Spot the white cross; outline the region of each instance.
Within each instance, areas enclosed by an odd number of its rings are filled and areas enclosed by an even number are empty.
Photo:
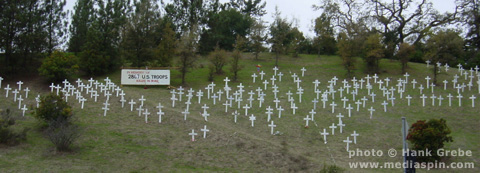
[[[149,113],[147,108],[146,110],[145,108],[145,112],[144,110],[143,114],[145,117],[145,123],[148,123],[148,115],[150,115],[150,111]]]
[[[227,76],[223,81],[225,82],[225,86],[228,86],[228,82],[230,81]],[[253,76],[252,75],[252,77],[253,77]]]
[[[432,99],[432,106],[436,105],[435,104],[435,99],[438,98],[434,95],[433,94],[430,98]]]
[[[453,96],[449,93],[450,94],[446,96],[449,98],[449,105],[451,108],[451,100]]]
[[[9,91],[13,89],[9,87],[9,85],[8,83],[6,88],[4,88],[6,94],[6,98],[8,98],[9,92]]]
[[[17,82],[19,90],[21,91],[21,88],[23,83],[24,82],[20,81],[18,82]]]
[[[327,133],[325,128],[324,128],[322,133],[320,133],[323,137],[325,145],[327,142],[326,136],[329,135],[328,131]]]
[[[139,105],[139,107],[135,109],[138,111],[138,116],[140,117],[143,110],[144,110],[142,105]]]
[[[231,114],[234,115],[234,122],[237,123],[237,116],[240,114],[236,111]]]
[[[250,115],[249,119],[251,122],[251,126],[254,127],[254,122],[256,119],[256,118],[252,113],[251,116]]]
[[[461,108],[461,101],[463,97],[463,96],[459,94],[457,97],[459,100],[459,105]]]
[[[348,110],[348,116],[351,117],[351,110],[354,108],[350,106],[352,105],[348,104],[348,107],[345,108]]]
[[[195,136],[198,135],[198,134],[194,132],[194,129],[192,129],[192,132],[188,134],[191,136],[191,140],[192,142],[195,141]]]
[[[279,81],[280,83],[281,81],[283,75],[284,74],[280,72],[278,73]]]
[[[423,94],[420,98],[422,99],[422,106],[425,107],[425,99],[428,97]]]
[[[266,74],[262,71],[259,73],[261,76],[261,80],[263,80],[263,76]]]
[[[276,77],[277,73],[278,67],[277,69],[276,65],[273,69],[274,70],[274,74]]]
[[[209,116],[211,115],[206,112],[205,112],[201,115],[204,117],[205,121],[208,121],[208,116]]]
[[[340,126],[340,133],[343,133],[343,127],[345,127],[345,123],[344,125],[342,121],[340,121],[337,125],[339,128]]]
[[[264,85],[264,89],[267,90],[267,86],[269,83],[266,79],[263,83]]]
[[[441,95],[437,98],[439,102],[439,106],[441,106],[442,100],[444,99]]]
[[[332,129],[332,135],[334,135],[335,130],[337,127],[336,125],[335,127],[335,123],[332,123],[332,125],[328,127]]]
[[[199,90],[196,95],[198,98],[198,104],[202,103],[201,102],[201,97],[203,96],[203,92],[200,90]]]
[[[425,78],[427,82],[427,90],[429,88],[430,84],[429,82],[431,78],[428,76]]]
[[[309,121],[312,120],[309,116],[308,114],[305,119],[304,117],[304,119],[306,122],[305,128],[308,128],[309,124]]]
[[[335,107],[338,105],[336,103],[332,101],[333,102],[329,105],[332,107],[332,113],[336,112],[335,111]]]
[[[283,110],[282,106],[280,106],[276,109],[279,111],[278,116],[280,118],[281,118],[281,114],[284,109]]]
[[[304,72],[307,71],[304,66],[301,70],[302,72],[302,77],[304,77]]]
[[[14,102],[18,101],[17,100],[17,94],[20,92],[16,89],[13,91],[12,92],[14,95]]]
[[[248,109],[250,109],[249,105],[247,104],[244,106],[243,107],[245,110],[245,116],[248,116]]]
[[[295,110],[299,108],[295,105],[295,104],[294,102],[291,108],[292,110],[293,108],[293,115],[295,115]]]
[[[353,143],[356,144],[356,137],[360,135],[355,132],[357,131],[354,131],[353,134],[350,135],[353,137]]]
[[[109,104],[108,103],[104,103],[104,107],[102,107],[102,110],[104,110],[104,115],[105,117],[108,110],[109,110],[108,106]]]
[[[25,97],[26,98],[28,98],[28,94],[30,90],[29,89],[27,86],[24,90],[26,94]]]
[[[190,112],[187,112],[189,111],[187,110],[183,111],[182,114],[184,115],[184,119],[186,122],[187,116]],[[159,123],[161,123],[161,115],[159,115]],[[158,112],[157,113],[158,115]]]
[[[25,103],[21,109],[22,111],[22,116],[24,116],[26,111],[29,109],[27,108],[26,107]]]
[[[268,125],[271,129],[271,135],[275,134],[273,133],[274,131],[274,127],[276,127],[276,125],[274,125],[274,120],[273,122],[272,120],[270,125]]]
[[[384,107],[384,112],[387,112],[387,107],[388,103],[384,100],[384,101],[385,102],[381,103]]]
[[[209,128],[208,130],[206,125],[204,125],[204,128],[200,130],[203,132],[203,138],[206,138],[206,133],[209,132]]]
[[[146,101],[146,100],[143,95],[142,95],[140,99],[138,100],[142,103],[139,105],[143,106],[144,101]]]
[[[254,73],[250,76],[253,78],[253,83],[255,83],[255,80],[257,76],[256,73]]]
[[[370,112],[370,119],[372,119],[373,113],[375,110],[375,108],[374,110],[372,106],[370,109],[367,110]]]
[[[159,116],[159,123],[162,123],[162,117],[165,113],[160,109],[159,110],[156,114]],[[183,112],[181,113],[184,114],[184,119],[185,121],[187,117],[187,113],[188,114],[190,113],[186,110]]]
[[[85,108],[84,107],[84,102],[88,100],[82,97],[80,100],[81,104],[81,109]]]
[[[472,100],[472,107],[474,107],[474,102],[476,98],[473,94],[471,97],[468,98]]]
[[[232,105],[228,103],[230,102],[228,101],[227,99],[223,105],[225,106],[225,112],[228,112],[228,107]]]
[[[343,140],[343,143],[344,141],[347,145],[346,146],[346,150],[349,151],[349,144],[352,143],[351,139],[350,141],[348,136],[346,140]]]

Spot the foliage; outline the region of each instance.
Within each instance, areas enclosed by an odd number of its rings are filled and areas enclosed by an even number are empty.
[[[402,74],[406,73],[407,64],[413,56],[415,53],[415,47],[412,45],[407,44],[409,43],[401,43],[398,51],[396,55],[397,59],[399,59],[402,65]]]
[[[208,15],[207,29],[205,29],[201,35],[200,44],[200,52],[204,53],[212,51],[217,46],[221,49],[229,51],[233,50],[235,42],[236,36],[237,35],[244,37],[246,36],[253,23],[253,19],[246,15],[233,8],[228,8],[216,13],[213,12]]]
[[[240,64],[240,61],[242,57],[242,52],[244,48],[245,44],[245,38],[241,37],[242,36],[237,36],[236,44],[235,45],[235,49],[232,55],[232,64],[230,70],[233,74],[233,78],[232,76],[233,81],[237,81],[238,77],[238,72],[243,68]]]
[[[227,62],[227,52],[224,50],[217,47],[216,47],[214,51],[210,53],[209,58],[209,59],[213,66],[214,70],[216,74],[222,74],[223,70],[222,72],[223,67]]]
[[[444,64],[448,64],[452,66],[462,57],[464,53],[463,46],[464,41],[457,33],[451,30],[444,31],[440,31],[436,34],[432,35],[427,41],[425,46],[426,52],[424,59],[431,60],[432,63],[436,63],[438,62]],[[434,76],[433,81],[435,84],[437,81],[437,76],[438,72],[437,65],[434,65],[433,72]]]
[[[182,78],[182,83],[184,86],[185,82],[185,79],[186,73],[190,71],[191,68],[193,68],[196,58],[196,48],[197,50],[196,39],[198,34],[195,32],[197,31],[196,26],[193,26],[191,30],[188,32],[183,32],[182,37],[181,37],[177,47],[178,47],[178,52],[179,56],[178,60],[179,70],[181,74]]]
[[[61,81],[65,79],[68,79],[77,72],[78,68],[78,64],[77,57],[71,54],[55,51],[49,56],[44,59],[41,66],[38,70],[39,70],[40,75],[46,77],[49,82],[57,82]]]
[[[324,14],[323,14],[315,19],[315,23],[314,30],[317,36],[316,36],[314,40],[314,44],[317,50],[317,55],[324,54],[331,55],[335,54],[336,50],[336,41],[334,37],[334,29],[332,25],[331,24],[331,18]]]
[[[106,52],[101,50],[102,49],[97,45],[101,45],[100,34],[96,27],[92,27],[87,33],[87,37],[88,41],[84,44],[83,49],[79,56],[80,61],[79,65],[81,70],[88,76],[92,76],[96,75],[103,74],[109,71],[112,59]]]
[[[71,145],[77,140],[80,135],[79,126],[70,122],[70,120],[68,119],[56,118],[58,119],[53,119],[49,124],[49,126],[46,131],[47,137],[55,146],[58,152],[59,151],[70,151],[71,149]]]
[[[159,8],[155,0],[143,0],[135,3],[135,11],[130,17],[126,26],[126,31],[125,36],[122,41],[123,54],[125,58],[131,62],[133,67],[140,67],[144,66],[149,62],[153,61],[155,58],[154,50],[157,46],[156,40],[159,36],[154,32],[157,30],[162,30],[160,25],[161,21]]]
[[[207,19],[206,14],[207,16],[207,12],[206,3],[202,0],[177,0],[165,5],[164,8],[166,15],[169,19],[169,20],[173,22],[174,26],[176,27],[175,32],[180,33],[190,31],[192,31],[192,26],[196,26],[195,29],[198,30],[193,32],[198,32],[199,26],[202,26],[202,24],[206,23]]]
[[[437,150],[443,148],[445,142],[452,142],[453,140],[451,136],[448,136],[451,132],[446,123],[446,120],[442,119],[438,120],[439,119],[432,119],[427,122],[424,120],[420,120],[413,124],[410,128],[407,136],[407,140],[413,144],[413,150],[422,151],[431,150],[432,157],[424,156],[417,157],[419,161],[428,162],[441,159],[437,154]]]
[[[290,46],[290,52],[291,52],[293,57],[298,57],[298,53],[300,52],[301,45],[300,45],[305,39],[302,32],[299,31],[297,27],[294,27],[290,32],[288,35],[288,39],[291,40],[290,43],[289,48]]]
[[[71,23],[69,29],[70,34],[70,38],[68,42],[68,51],[77,53],[83,51],[83,46],[87,41],[87,36],[88,30],[90,26],[94,19],[94,0],[78,0],[75,5]]]
[[[18,144],[20,141],[24,141],[26,138],[26,133],[29,129],[22,129],[24,130],[20,132],[16,132],[11,128],[14,124],[15,126],[16,121],[10,114],[10,110],[8,109],[5,111],[0,110],[0,142],[1,144],[14,145]]]
[[[380,59],[384,57],[384,47],[381,42],[380,38],[381,38],[379,34],[373,34],[369,36],[365,42],[365,46],[364,48],[365,54],[364,59],[366,63],[367,67],[367,73],[371,74],[375,73],[379,73],[379,65]]]
[[[292,23],[286,21],[286,19],[281,18],[281,14],[278,10],[278,8],[276,8],[275,14],[275,18],[274,22],[270,25],[270,36],[271,36],[268,42],[271,43],[271,51],[276,53],[275,60],[276,58],[275,66],[278,66],[278,62],[279,54],[281,54],[286,53],[288,49],[288,45],[290,44],[290,40],[287,39],[287,34],[290,33]]]
[[[67,23],[66,12],[62,9],[66,4],[66,0],[45,0],[43,4],[45,11],[45,22],[46,40],[47,44],[46,45],[46,49],[49,54],[53,52],[55,48],[63,42],[63,38],[67,28]]]
[[[40,104],[38,108],[36,108],[35,118],[36,118],[46,123],[50,126],[50,124],[54,123],[54,125],[58,121],[68,121],[73,115],[72,108],[63,100],[62,95],[56,95],[52,93],[52,94],[47,95],[40,98]]]
[[[170,67],[174,56],[176,52],[176,44],[175,33],[170,23],[171,22],[167,22],[162,31],[162,36],[159,44],[155,50],[154,52],[155,54],[155,60],[157,65],[163,67]]]
[[[354,46],[352,42],[345,33],[344,34],[343,32],[339,34],[338,39],[337,48],[338,46],[338,55],[339,53],[341,60],[342,58],[342,63],[344,67],[347,71],[347,78],[349,78],[353,77],[353,71],[355,68],[355,60],[353,52],[353,48]]]
[[[251,31],[250,35],[251,49],[255,56],[255,59],[258,60],[258,56],[260,52],[265,51],[266,48],[263,45],[267,39],[267,35],[265,33],[266,26],[265,26],[263,21],[262,20],[258,20],[253,23],[251,28],[250,31]]]

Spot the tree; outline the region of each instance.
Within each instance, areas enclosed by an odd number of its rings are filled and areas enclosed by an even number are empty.
[[[46,36],[47,46],[47,51],[50,55],[56,47],[61,44],[62,44],[64,33],[66,33],[67,20],[65,10],[64,12],[63,8],[66,4],[66,0],[45,0],[44,4],[43,2],[45,13],[46,19],[45,23],[47,38]]]
[[[156,60],[158,65],[162,67],[167,67],[171,66],[171,63],[173,59],[173,57],[176,53],[176,44],[175,33],[170,23],[171,22],[167,22],[162,31],[162,36],[159,44],[155,50],[155,60]]]
[[[279,54],[285,53],[290,43],[288,39],[287,38],[287,34],[290,33],[292,24],[286,21],[286,19],[281,18],[281,14],[278,10],[277,6],[274,14],[275,18],[274,22],[270,25],[270,36],[269,43],[271,43],[271,48],[272,52],[275,52],[275,66],[279,67],[278,66],[278,64]]]
[[[181,74],[182,78],[182,85],[185,85],[185,77],[186,75],[194,65],[196,58],[196,53],[195,53],[197,49],[196,38],[198,37],[196,26],[192,26],[194,27],[189,31],[185,32],[184,31],[178,43],[178,50],[179,58],[178,62],[179,66],[179,70]]]
[[[233,51],[232,60],[231,71],[233,74],[233,78],[232,76],[233,81],[237,81],[238,77],[238,72],[243,68],[240,64],[240,61],[242,56],[242,52],[244,48],[245,44],[245,38],[241,37],[242,36],[237,36],[235,47],[235,50]]]
[[[412,149],[416,151],[423,151],[430,150],[432,155],[433,156],[419,156],[417,160],[424,162],[429,162],[439,160],[441,156],[438,156],[438,150],[444,147],[444,142],[452,142],[453,140],[451,136],[448,136],[451,132],[444,119],[432,119],[428,121],[428,122],[424,120],[420,120],[413,124],[410,128],[407,136],[407,140],[411,142],[413,145]]]
[[[176,27],[176,33],[185,32],[190,31],[194,25],[196,29],[200,29],[202,25],[206,23],[207,19],[206,14],[207,16],[207,8],[204,0],[176,0],[171,3],[165,5],[164,9],[168,17],[173,23]],[[197,30],[193,32],[198,32]]]
[[[71,23],[69,30],[70,34],[70,38],[68,42],[68,51],[78,53],[83,51],[82,47],[87,41],[87,34],[88,30],[92,23],[95,17],[94,2],[93,0],[78,0],[75,5]]]
[[[132,62],[132,66],[138,67],[145,66],[149,62],[154,60],[154,50],[157,46],[156,41],[157,36],[155,31],[160,29],[160,13],[158,5],[156,4],[156,0],[142,0],[135,3],[135,11],[130,17],[128,23],[126,27],[126,32],[125,36],[123,40],[123,52],[126,59]]]
[[[253,23],[253,19],[249,16],[240,12],[233,8],[224,9],[217,13],[210,13],[208,18],[207,27],[201,35],[200,44],[200,48],[203,53],[209,52],[213,50],[217,45],[221,49],[229,51],[233,50],[233,46],[235,43],[236,35],[241,35],[239,36],[245,37],[248,33]]]
[[[302,32],[299,31],[297,27],[292,28],[294,29],[289,30],[291,31],[287,34],[287,37],[290,41],[290,46],[289,44],[290,52],[291,52],[293,57],[298,57],[298,53],[300,52],[301,45],[300,45],[305,39]]]
[[[427,41],[425,49],[427,51],[425,56],[426,60],[430,60],[434,63],[449,64],[452,66],[456,63],[458,59],[462,57],[464,53],[463,46],[464,41],[455,31],[449,30],[444,31],[440,31],[430,37]],[[438,69],[437,65],[433,65],[433,72],[434,76],[433,81],[436,85],[437,79]]]
[[[49,82],[59,82],[63,80],[71,78],[77,71],[79,67],[78,66],[77,57],[73,55],[61,52],[56,51],[44,59],[41,66],[38,70],[40,74],[41,75],[45,77],[46,77]]]
[[[399,49],[396,55],[395,56],[401,61],[402,67],[402,74],[405,74],[408,63],[413,56],[414,56],[415,52],[416,51],[414,46],[407,43],[402,43],[401,45],[400,43]]]
[[[467,69],[469,65],[471,67],[480,64],[480,51],[479,53],[480,45],[480,2],[477,0],[460,0],[456,1],[459,9],[459,22],[465,26],[467,30],[465,34],[465,47],[467,51]]]
[[[262,4],[262,0],[230,0],[229,6],[230,4],[233,8],[238,9],[244,14],[254,17],[262,17],[266,12],[264,8],[266,7],[266,2],[263,2]]]
[[[427,0],[395,0],[391,1],[375,0],[370,0],[369,11],[373,11],[372,16],[377,23],[377,30],[381,32],[385,39],[384,42],[388,47],[387,49],[390,53],[385,56],[389,57],[393,57],[393,52],[399,45],[407,40],[412,40],[412,43],[415,44],[425,38],[432,29],[439,26],[453,22],[456,19],[457,7],[454,13],[449,13],[441,14],[433,8],[432,3]]]
[[[317,54],[320,55],[321,53],[330,55],[335,54],[336,50],[336,41],[334,37],[334,29],[332,25],[331,24],[331,20],[327,15],[323,14],[315,19],[315,23],[314,30],[316,34],[315,42],[315,46],[317,49]]]
[[[266,26],[265,26],[263,21],[259,19],[259,20],[254,21],[250,30],[250,36],[251,44],[251,48],[255,56],[255,59],[258,60],[258,57],[259,53],[265,50],[265,48],[263,45],[266,40],[267,40],[267,36],[265,33]]]
[[[214,70],[216,74],[222,74],[223,71],[222,70],[224,65],[226,65],[227,61],[227,53],[225,50],[221,49],[218,47],[216,47],[214,51],[210,53],[209,58],[211,63],[212,63]]]
[[[354,53],[354,47],[353,43],[346,33],[343,32],[338,35],[338,41],[337,45],[338,49],[338,54],[342,60],[342,63],[344,67],[347,71],[347,78],[349,78],[353,77],[353,71],[355,68],[355,58],[353,57]]]
[[[365,46],[364,51],[365,49],[365,54],[364,59],[367,65],[367,73],[371,74],[375,73],[379,73],[379,65],[380,59],[384,57],[384,47],[381,42],[381,36],[378,34],[373,34],[369,36],[365,42]]]

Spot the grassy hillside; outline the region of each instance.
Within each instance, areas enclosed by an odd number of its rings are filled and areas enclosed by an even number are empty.
[[[143,116],[139,117],[137,111],[130,112],[129,105],[122,109],[118,98],[112,98],[110,102],[110,110],[105,118],[101,107],[106,98],[100,97],[98,104],[89,99],[85,104],[85,109],[81,110],[78,102],[68,101],[74,108],[75,117],[82,128],[82,136],[75,144],[73,153],[55,153],[52,145],[44,136],[38,127],[38,122],[29,114],[23,118],[12,98],[4,98],[4,90],[0,90],[0,108],[12,108],[19,119],[18,123],[22,127],[30,127],[26,142],[14,147],[0,146],[0,172],[173,172],[208,171],[235,172],[276,172],[299,171],[316,172],[330,165],[336,165],[350,172],[400,172],[400,169],[350,169],[348,163],[356,161],[393,162],[402,162],[402,156],[388,157],[386,152],[392,148],[398,151],[402,150],[401,117],[406,116],[409,125],[420,119],[444,118],[452,131],[453,142],[447,144],[444,148],[470,150],[474,153],[472,157],[448,157],[447,162],[478,162],[480,149],[480,129],[478,112],[480,101],[476,101],[476,108],[471,108],[471,100],[464,98],[460,108],[457,99],[452,99],[452,107],[448,107],[448,99],[444,100],[441,106],[431,104],[431,99],[426,100],[426,106],[422,107],[418,89],[414,91],[409,83],[402,100],[397,93],[394,107],[389,104],[387,113],[383,112],[383,106],[379,104],[385,100],[378,88],[373,89],[377,96],[374,103],[369,100],[364,108],[352,111],[352,117],[348,117],[337,92],[334,100],[338,105],[334,114],[331,113],[330,98],[325,109],[322,108],[322,101],[318,103],[314,122],[307,129],[303,119],[313,107],[312,100],[315,96],[312,82],[317,79],[322,83],[318,86],[323,90],[327,89],[328,81],[335,76],[339,79],[335,88],[339,88],[346,72],[337,56],[301,55],[301,58],[281,57],[279,61],[279,71],[284,74],[281,82],[276,81],[279,91],[280,105],[286,109],[278,119],[277,110],[272,117],[279,135],[271,135],[267,121],[266,106],[275,107],[271,85],[268,90],[265,103],[259,108],[258,101],[254,101],[249,113],[256,115],[255,127],[251,127],[248,117],[244,116],[244,109],[236,109],[236,104],[225,113],[224,98],[214,106],[212,100],[202,99],[202,105],[198,104],[197,97],[193,97],[188,118],[185,122],[181,113],[185,108],[186,97],[172,109],[170,99],[171,95],[165,86],[154,86],[144,90],[142,86],[123,86],[127,100],[133,99],[137,101],[142,95],[146,97],[145,105],[152,114],[147,125]],[[255,64],[261,64],[267,78],[272,78],[274,62],[270,54],[263,54],[260,60],[251,60],[252,55],[246,54],[242,64],[244,68],[239,74],[239,81],[228,83],[232,90],[237,90],[237,85],[242,83],[246,90],[243,96],[242,108],[247,102],[248,92],[264,86],[258,78],[254,84],[250,75],[256,71]],[[187,76],[188,88],[205,91],[207,85],[208,63],[205,59],[199,59],[196,67]],[[357,157],[349,158],[343,142],[354,130],[361,135],[357,139],[357,144],[350,144],[350,150],[382,150],[384,155],[380,157]],[[300,104],[298,100],[298,95],[294,94],[295,102],[299,108],[293,116],[285,92],[296,92],[296,85],[290,76],[294,73],[300,75],[302,66],[307,69],[300,86],[305,90]],[[388,77],[392,80],[390,87],[402,76],[400,64],[396,61],[382,60],[380,79]],[[408,68],[409,80],[415,79],[425,85],[425,76],[432,76],[431,69],[427,69],[425,64],[410,63]],[[28,107],[32,110],[35,104],[34,97],[38,94],[45,94],[49,92],[48,87],[35,80],[24,82],[34,90],[29,94]],[[335,135],[328,135],[326,145],[319,133],[325,128],[331,133],[328,127],[333,123],[338,123],[337,113],[345,115],[343,133],[336,129]],[[448,92],[455,96],[456,90],[449,84],[447,90],[443,91],[443,85],[435,88],[435,95],[442,95],[445,99]],[[363,60],[359,59],[356,65],[355,75],[357,79],[365,77]],[[224,75],[215,76],[216,90],[224,87],[223,79],[230,74],[226,66]],[[164,111],[163,122],[159,125],[155,107],[159,102],[165,106]],[[96,78],[101,81],[108,76],[115,84],[120,84],[120,71]],[[451,69],[447,73],[442,71],[438,81],[451,80],[458,70]],[[208,122],[200,115],[204,103],[210,106]],[[181,81],[179,72],[172,71],[172,85],[178,86]],[[203,140],[200,130],[205,124],[211,130]],[[198,134],[196,142],[191,142],[189,134],[193,128]],[[478,97],[478,90],[469,91],[467,87],[464,97],[470,97],[473,93]],[[235,109],[239,111],[238,122],[234,123],[232,113]],[[407,106],[406,94],[414,97],[411,106]],[[480,172],[477,164],[475,169],[461,169],[462,172]],[[376,109],[371,120],[368,110],[371,106]],[[357,100],[368,93],[364,88],[359,94]],[[451,172],[453,169],[435,169],[440,172]],[[355,107],[351,95],[347,95],[349,102]],[[424,93],[429,97],[432,91],[424,89]],[[10,86],[16,86],[12,80]]]

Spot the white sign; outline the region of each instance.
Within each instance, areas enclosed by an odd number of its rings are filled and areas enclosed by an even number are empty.
[[[126,69],[122,69],[121,80],[121,84],[124,85],[170,85],[170,70],[144,70]]]

